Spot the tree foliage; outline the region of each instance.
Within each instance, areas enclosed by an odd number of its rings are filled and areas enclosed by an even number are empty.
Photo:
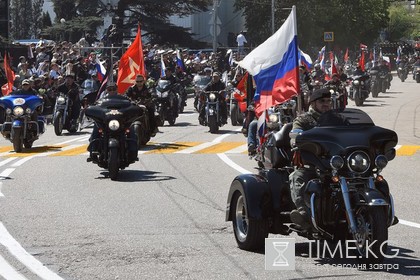
[[[350,46],[357,45],[362,42],[365,44],[372,44],[377,37],[381,29],[387,27],[388,21],[388,12],[389,2],[382,0],[304,0],[300,1],[288,0],[275,3],[275,25],[277,30],[287,17],[290,12],[291,5],[296,5],[297,12],[299,45],[304,48],[314,46],[318,47],[324,45],[323,36],[324,32],[334,32],[335,37],[332,45],[343,48]],[[235,5],[237,9],[243,9],[246,20],[246,24],[249,38],[256,44],[260,44],[271,35],[271,0],[260,0],[256,1],[240,0],[236,0]]]
[[[389,30],[388,28],[389,36],[391,41],[397,41],[401,39],[415,39],[420,37],[420,10],[419,6],[416,6],[415,9],[411,9],[406,5],[402,3],[394,3],[389,10],[390,15]]]
[[[11,4],[10,11],[10,19],[12,23],[11,30],[11,36],[16,39],[30,38],[32,36],[31,32],[31,28],[33,21],[33,15],[32,0],[12,0],[10,4]]]

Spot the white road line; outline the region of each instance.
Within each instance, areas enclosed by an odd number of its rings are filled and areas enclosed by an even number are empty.
[[[7,159],[0,162],[0,166],[2,166],[12,161],[18,157],[11,157]]]
[[[30,270],[41,278],[45,280],[64,280],[62,278],[50,270],[39,261],[27,252],[10,234],[0,221],[0,243],[5,246],[10,253],[24,265]]]
[[[3,183],[2,182],[1,180],[0,182],[0,197],[4,197],[4,196],[1,191]]]
[[[27,278],[26,278],[18,272],[17,273],[16,269],[12,266],[0,255],[0,276],[4,277],[7,280],[27,280]]]
[[[15,169],[16,168],[8,168],[6,169],[2,172],[0,174],[0,180],[3,180],[7,178]]]
[[[83,136],[79,137],[65,141],[60,143],[54,144],[55,145],[61,145],[69,143],[78,141],[82,139],[85,139],[86,137],[89,138],[86,136]]]
[[[23,158],[11,165],[13,167],[18,167],[22,165],[24,163],[35,157],[35,155],[26,157]]]
[[[399,219],[399,223],[403,225],[409,226],[413,227],[418,228],[420,229],[420,224],[404,220]]]
[[[78,140],[77,142],[83,142],[87,141],[90,137],[90,136],[90,135],[83,138]]]
[[[235,163],[230,159],[223,153],[218,153],[219,158],[222,160],[228,165],[239,172],[243,174],[248,174],[253,173],[243,168],[237,164]]]

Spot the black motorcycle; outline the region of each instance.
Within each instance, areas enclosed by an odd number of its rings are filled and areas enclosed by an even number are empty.
[[[204,92],[205,98],[205,103],[202,105],[205,107],[200,110],[204,110],[205,115],[204,122],[201,124],[209,127],[210,133],[218,133],[219,127],[223,126],[222,120],[221,107],[220,102],[225,102],[224,98],[222,95],[224,91],[208,91]]]
[[[390,78],[390,75],[388,71],[384,70],[380,70],[379,73],[379,78],[380,92],[381,92],[385,93],[390,87],[390,82],[392,78],[392,75]]]
[[[379,71],[377,70],[370,70],[369,74],[370,76],[370,81],[371,85],[370,85],[372,96],[373,97],[375,98],[378,97],[380,90],[381,92],[381,87],[379,75]]]
[[[305,203],[310,209],[311,225],[308,230],[291,223],[290,213],[295,207],[291,199],[289,183],[289,175],[294,165],[280,153],[270,169],[262,169],[258,175],[248,174],[237,176],[232,182],[227,200],[226,221],[232,221],[234,234],[239,248],[246,250],[259,250],[264,248],[264,241],[269,233],[288,235],[293,232],[309,239],[325,240],[340,243],[346,241],[344,246],[356,248],[355,253],[360,261],[370,263],[381,263],[387,250],[388,228],[394,224],[394,205],[388,184],[381,173],[389,161],[395,157],[395,149],[398,139],[395,132],[375,125],[366,113],[357,109],[347,109],[341,112],[333,110],[321,116],[318,127],[305,131],[291,133],[295,141],[293,162],[315,167],[317,176],[308,182],[305,192]],[[285,129],[276,142],[276,147],[286,150],[291,149],[288,129]]]
[[[56,97],[56,101],[54,109],[53,119],[54,131],[57,136],[61,136],[63,129],[69,130],[67,132],[74,133],[78,130],[78,119],[71,119],[72,114],[71,110],[73,102],[68,96],[63,93],[58,93],[60,94]]]
[[[123,96],[117,95],[102,100],[98,105],[88,107],[85,112],[86,116],[94,120],[98,133],[98,137],[93,138],[87,150],[90,152],[90,159],[100,167],[108,169],[111,180],[116,180],[120,169],[124,169],[137,160],[138,147],[134,132],[130,128],[133,122],[143,113],[139,106],[133,104]]]
[[[417,65],[413,66],[413,79],[417,82],[415,83],[420,83],[420,65],[415,66]]]
[[[404,82],[407,78],[409,70],[407,65],[405,64],[400,63],[398,66],[397,72],[399,79],[400,77],[401,82]]]
[[[151,137],[150,128],[150,122],[148,113],[148,109],[144,105],[140,104],[136,104],[141,110],[141,114],[139,118],[135,120],[132,124],[132,128],[135,134],[137,142],[138,147],[144,146],[145,145],[149,142]]]
[[[359,75],[351,77],[348,79],[352,82],[351,83],[349,91],[349,98],[353,100],[354,100],[356,106],[362,106],[364,102],[369,96],[369,90],[368,81],[370,77],[370,76],[366,74],[364,75]]]
[[[173,86],[169,80],[165,80],[159,79],[158,83],[155,89],[154,96],[156,103],[156,110],[160,117],[159,126],[163,126],[165,121],[168,121],[169,125],[174,125],[177,117],[178,117],[178,105],[179,99],[178,95],[174,90]]]

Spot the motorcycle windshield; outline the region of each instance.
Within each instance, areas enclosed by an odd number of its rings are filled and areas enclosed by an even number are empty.
[[[15,106],[22,106],[31,108],[32,110],[39,106],[43,104],[43,99],[36,95],[9,95],[0,98],[0,105],[5,108],[12,108]]]
[[[196,86],[206,86],[209,82],[210,84],[211,79],[212,78],[208,76],[198,75],[200,76],[195,76],[193,80],[193,84]]]
[[[108,119],[111,118],[121,119],[127,122],[131,122],[142,114],[142,109],[138,106],[132,104],[129,100],[122,96],[118,95],[105,99],[99,104],[95,106],[90,106],[87,108],[85,113],[87,117],[94,119],[95,121],[104,122]]]
[[[296,139],[296,144],[299,149],[315,154],[317,156],[323,156],[342,155],[346,154],[348,150],[357,149],[361,149],[369,151],[373,154],[384,154],[397,145],[398,139],[397,134],[391,130],[376,126],[368,115],[359,109],[347,109],[341,112],[331,111],[323,114],[319,120],[319,126],[301,133]]]
[[[171,84],[169,80],[161,80],[161,78],[158,82],[157,89],[160,93],[161,92],[167,91],[167,89],[170,85]]]

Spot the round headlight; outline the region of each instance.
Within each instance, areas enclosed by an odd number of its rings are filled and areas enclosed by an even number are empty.
[[[370,165],[370,161],[369,157],[365,152],[361,151],[354,151],[348,158],[348,166],[350,170],[356,173],[363,173],[367,171],[369,169]]]
[[[278,116],[275,114],[273,114],[269,116],[269,121],[272,122],[278,122],[279,120]]]
[[[353,83],[355,85],[359,85],[360,82],[358,80],[354,80]]]
[[[24,111],[24,109],[22,107],[18,106],[13,109],[13,113],[15,116],[19,116],[23,115]]]
[[[378,169],[382,169],[386,167],[388,162],[388,159],[383,155],[378,155],[375,160],[375,165]]]
[[[342,157],[340,156],[337,155],[333,156],[330,160],[330,165],[332,168],[336,170],[341,169],[344,165],[344,161]]]
[[[32,114],[30,113],[32,112],[30,108],[28,108],[24,111],[28,114]]]
[[[111,120],[109,123],[109,129],[113,131],[115,131],[119,129],[120,125],[119,121],[115,120]]]
[[[213,93],[212,92],[209,96],[210,101],[214,101],[216,99],[216,95]]]
[[[12,113],[12,110],[9,108],[6,109],[6,114],[9,115]]]
[[[61,96],[57,98],[57,104],[65,104],[65,98]]]

